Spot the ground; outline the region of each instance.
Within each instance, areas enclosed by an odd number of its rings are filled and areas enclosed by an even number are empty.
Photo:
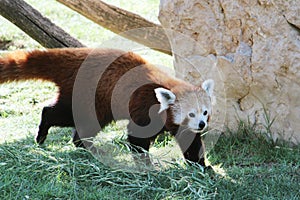
[[[47,104],[55,97],[56,89],[53,84],[29,81],[28,82],[4,84],[0,86],[0,199],[7,199],[175,199],[300,199],[300,147],[290,147],[286,144],[281,142],[273,143],[263,132],[259,132],[246,122],[241,122],[238,130],[229,130],[221,136],[214,148],[209,151],[207,155],[208,160],[216,172],[204,172],[200,166],[195,165],[191,166],[185,165],[175,141],[167,134],[158,139],[151,150],[155,165],[154,168],[141,167],[137,168],[133,162],[126,145],[126,131],[124,127],[125,122],[119,122],[108,127],[100,133],[98,137],[99,145],[112,154],[104,158],[95,157],[88,151],[75,148],[71,141],[71,129],[52,128],[44,146],[40,147],[33,141],[36,133],[42,107]],[[44,1],[32,0],[26,0],[32,5],[72,35],[88,46],[97,47],[115,37],[111,32],[107,31],[53,0]],[[0,43],[1,53],[17,49],[33,49],[42,47],[4,19],[0,17]],[[135,12],[157,23],[158,0],[133,2],[109,0],[105,2],[114,3],[123,8]],[[172,58],[163,54],[144,49],[141,52],[147,59],[162,65],[172,65]],[[167,158],[168,162],[159,162]],[[157,157],[163,158],[157,161]]]

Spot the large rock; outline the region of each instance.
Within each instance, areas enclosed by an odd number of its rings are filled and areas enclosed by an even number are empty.
[[[257,128],[267,132],[272,139],[280,138],[295,143],[300,143],[300,5],[299,0],[230,0],[161,0],[159,18],[162,25],[167,31],[174,53],[174,64],[177,74],[188,80],[199,83],[204,79],[211,77],[216,81],[217,102],[215,111],[214,126],[221,129],[223,124],[231,128],[237,127],[238,121],[243,120],[255,124]]]

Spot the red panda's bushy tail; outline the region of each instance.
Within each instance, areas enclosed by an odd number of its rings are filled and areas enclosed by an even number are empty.
[[[110,76],[120,76],[124,74],[128,71],[137,66],[143,65],[147,63],[146,61],[136,54],[115,49],[102,49],[80,48],[61,48],[59,49],[38,50],[30,51],[18,51],[12,52],[7,55],[2,57],[0,55],[0,84],[7,82],[35,79],[39,79],[55,83],[58,87],[65,86],[72,89],[79,68],[84,67],[83,73],[88,73],[83,77],[91,77],[96,76],[96,80],[98,80],[98,73],[101,74],[101,71],[111,65],[111,71],[116,72]]]
[[[2,57],[0,57],[0,83],[33,79],[39,79],[56,83],[61,82],[71,77],[78,69],[80,65],[89,53],[92,50],[86,49],[82,49],[75,51],[71,49],[61,49],[41,50],[37,50],[29,52],[23,51],[16,51]]]
[[[29,79],[29,75],[30,76],[25,68],[25,63],[27,62],[27,58],[28,54],[25,52],[20,51],[16,51],[16,52],[0,57],[0,83],[3,83],[12,81],[25,80]]]

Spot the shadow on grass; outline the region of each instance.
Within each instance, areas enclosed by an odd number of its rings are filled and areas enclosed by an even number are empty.
[[[45,146],[41,147],[35,144],[31,136],[14,142],[0,144],[0,181],[1,199],[52,199],[56,198],[63,199],[233,199],[300,199],[300,148],[276,147],[259,137],[243,132],[238,132],[220,138],[217,144],[207,157],[218,173],[203,173],[201,166],[187,166],[173,162],[168,168],[139,171],[107,166],[94,157],[91,153],[83,149],[75,148],[71,142],[69,133],[60,133],[54,136],[50,136],[46,142]],[[223,175],[217,171],[224,171]],[[112,160],[117,159],[111,156]]]
[[[84,149],[76,148],[70,143],[59,142],[55,145],[52,141],[53,138],[49,138],[48,144],[43,147],[36,145],[31,137],[9,143],[4,143],[0,145],[0,181],[1,199],[51,199],[55,198],[68,199],[158,199],[166,198],[167,199],[175,198],[180,199],[184,198],[193,199],[213,199],[215,195],[212,179],[207,174],[203,174],[199,166],[190,167],[181,165],[174,163],[172,167],[160,170],[141,171],[127,170],[120,168],[113,168],[106,166]]]
[[[231,180],[229,183],[227,179],[224,183],[223,179],[216,180],[216,183],[219,193],[218,197],[226,199],[300,199],[300,146],[296,146],[292,148],[283,142],[277,145],[267,139],[264,134],[256,131],[253,128],[241,123],[237,131],[229,131],[224,135],[221,136],[213,150],[208,155],[211,164],[220,165],[225,172],[226,175],[224,177]]]

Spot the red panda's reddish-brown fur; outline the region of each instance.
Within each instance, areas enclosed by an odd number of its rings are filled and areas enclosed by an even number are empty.
[[[128,126],[129,130],[129,141],[133,144],[148,150],[151,141],[162,131],[167,130],[175,134],[179,126],[172,123],[172,114],[167,111],[167,118],[166,122],[158,132],[153,134],[151,138],[130,136],[130,132],[134,131],[133,123],[141,126],[145,126],[150,123],[149,110],[153,105],[159,104],[153,90],[160,87],[168,89],[177,94],[188,91],[194,91],[200,88],[179,79],[173,77],[147,62],[138,55],[133,53],[110,49],[69,48],[65,49],[37,50],[29,52],[17,51],[0,58],[0,83],[33,79],[39,79],[54,82],[58,88],[59,92],[57,100],[54,104],[44,108],[42,114],[42,118],[38,134],[36,139],[39,144],[43,143],[48,133],[48,129],[52,126],[75,126],[72,111],[72,102],[74,83],[78,74],[79,68],[83,65],[87,66],[87,77],[91,76],[91,81],[96,81],[100,78],[95,95],[95,107],[97,118],[101,127],[105,126],[113,120],[118,120],[118,118],[129,117],[131,121]],[[93,137],[98,131],[89,126],[89,113],[92,108],[83,109],[83,120],[87,120],[79,128],[85,133],[81,135],[76,132],[73,139],[75,145],[82,146],[81,137]],[[204,160],[198,156],[202,143],[198,133],[191,147],[184,152],[186,159],[197,162],[204,165]],[[124,77],[124,86],[127,90],[120,88],[118,91],[118,81]],[[128,104],[125,97],[132,88],[132,93]],[[84,92],[77,97],[82,101],[86,101]],[[118,117],[114,116],[112,110],[112,105],[118,112]],[[136,89],[135,85],[144,82],[148,83]],[[102,73],[101,77],[97,77],[100,69],[105,69]],[[131,72],[133,74],[126,79],[126,73]],[[84,102],[87,107],[93,102]],[[107,66],[111,59],[113,61]],[[134,71],[137,66],[139,70]],[[141,152],[138,148],[137,151]]]

